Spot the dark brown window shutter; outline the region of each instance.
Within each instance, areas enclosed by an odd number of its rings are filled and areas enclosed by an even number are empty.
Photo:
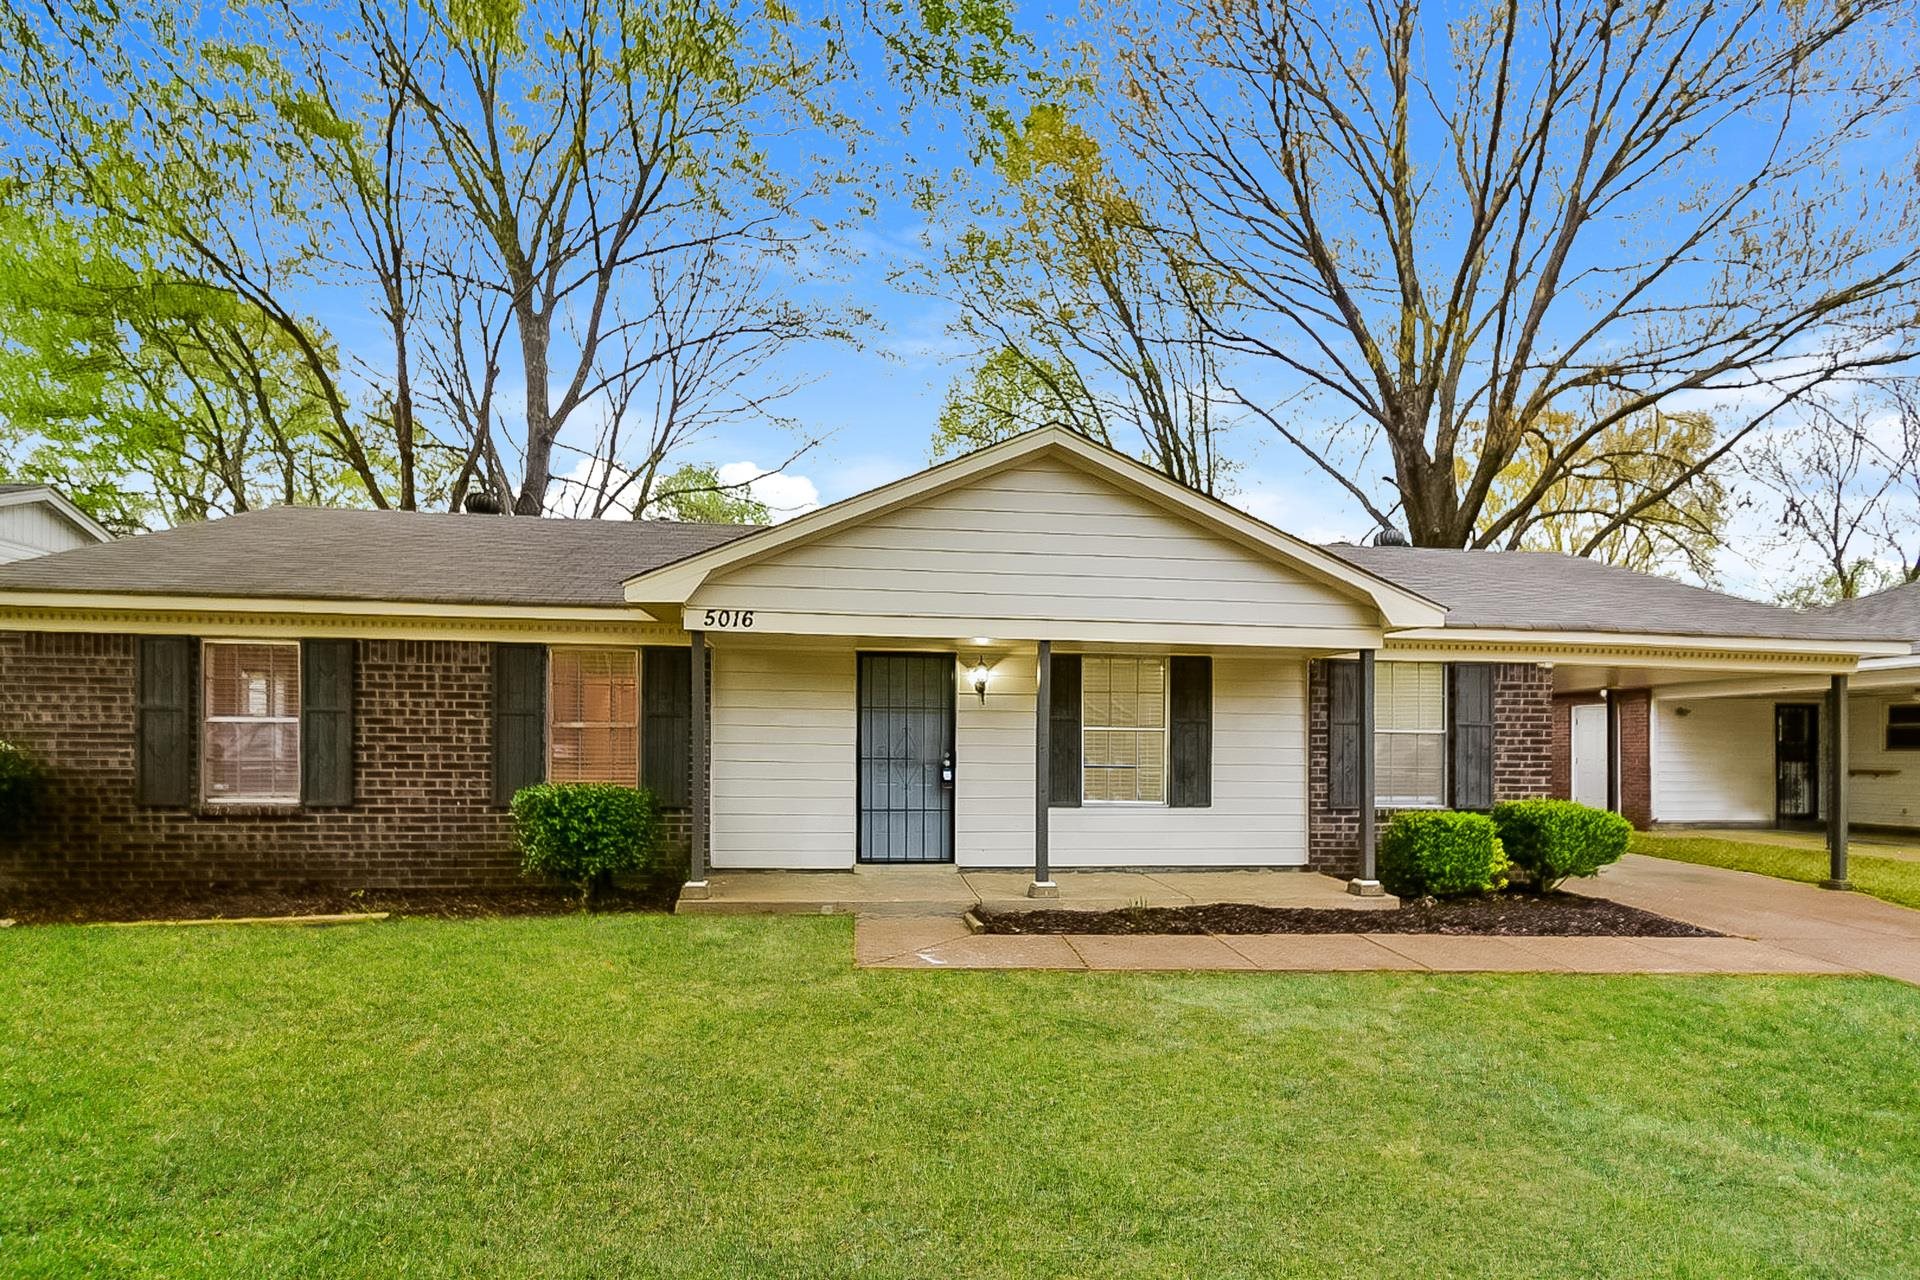
[[[192,768],[196,753],[195,641],[189,637],[142,637],[138,643],[136,705],[136,801],[142,805],[178,807],[192,804]]]
[[[508,804],[519,789],[545,780],[546,651],[543,645],[495,644],[494,651],[493,723],[494,733],[494,797],[497,804]]]
[[[1361,713],[1361,664],[1354,660],[1329,660],[1325,664],[1329,700],[1328,753],[1329,805],[1336,809],[1356,809],[1360,807],[1362,734]]]
[[[1054,807],[1080,807],[1082,799],[1082,660],[1079,654],[1057,654],[1052,655],[1049,716],[1049,804]]]
[[[1211,802],[1212,672],[1210,656],[1174,656],[1169,661],[1169,754],[1168,801],[1169,807],[1209,807]]]
[[[1450,804],[1456,809],[1485,810],[1493,806],[1493,748],[1495,727],[1493,709],[1493,663],[1455,663],[1448,666]]]
[[[657,804],[664,808],[685,808],[690,802],[691,650],[687,647],[646,647],[642,656],[640,785],[652,792]]]
[[[304,806],[333,807],[352,805],[354,797],[354,641],[347,639],[308,639],[301,644],[301,798]]]

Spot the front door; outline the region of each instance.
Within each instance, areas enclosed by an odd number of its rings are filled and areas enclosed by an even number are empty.
[[[867,863],[945,863],[953,860],[953,756],[956,692],[955,659],[952,654],[898,653],[863,653],[859,655],[859,859]]]
[[[1780,823],[1811,823],[1818,819],[1819,708],[1817,704],[1778,704],[1775,710],[1776,813]]]

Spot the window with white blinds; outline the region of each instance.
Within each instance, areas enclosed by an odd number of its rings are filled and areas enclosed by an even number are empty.
[[[207,801],[291,804],[300,800],[300,649],[298,643],[245,643],[208,641],[202,647],[203,710],[202,793]]]
[[[1376,789],[1380,808],[1444,807],[1446,800],[1447,714],[1445,665],[1440,663],[1382,662],[1376,666]]]
[[[1084,655],[1082,665],[1083,803],[1165,803],[1166,793],[1167,717],[1167,665],[1163,658]]]
[[[638,649],[597,649],[554,647],[549,656],[549,780],[555,782],[609,782],[632,786],[638,783],[639,720],[638,707]]]

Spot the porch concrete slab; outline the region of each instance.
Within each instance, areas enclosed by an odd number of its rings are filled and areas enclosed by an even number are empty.
[[[1090,969],[1140,971],[1246,970],[1256,967],[1251,960],[1216,937],[1209,935],[1067,935],[1066,939]]]
[[[1026,899],[1026,892],[1033,879],[1031,870],[967,870],[960,874],[980,900],[1000,901],[1020,900],[1029,904],[1072,909],[1113,909],[1130,905],[1165,906],[1185,905],[1193,900],[1144,873],[1124,871],[1057,871],[1052,876],[1059,889],[1059,898],[1037,903]]]
[[[911,953],[973,936],[964,922],[958,915],[928,916],[890,916],[863,914],[856,919],[854,941],[856,963],[863,966],[876,964]]]
[[[1229,903],[1277,907],[1371,910],[1391,910],[1399,905],[1399,898],[1389,894],[1365,898],[1347,892],[1345,881],[1311,871],[1258,869],[1202,871],[1152,871],[1147,876],[1196,904]]]
[[[1373,937],[1350,934],[1320,935],[1218,935],[1223,943],[1246,958],[1258,969],[1270,971],[1322,972],[1392,970],[1418,970],[1424,967],[1411,959],[1380,945]]]
[[[1568,966],[1555,958],[1530,950],[1512,939],[1500,937],[1423,934],[1375,934],[1366,936],[1384,948],[1402,956],[1429,970],[1448,972],[1568,972]]]
[[[868,965],[874,968],[947,969],[1013,969],[1080,970],[1088,966],[1063,935],[971,935],[963,937],[923,947]]]

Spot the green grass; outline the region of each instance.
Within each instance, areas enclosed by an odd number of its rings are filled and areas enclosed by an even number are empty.
[[[1878,979],[1010,974],[852,970],[846,920],[606,916],[461,922],[406,921],[326,930],[20,928],[0,932],[0,1275],[160,1276],[951,1276],[1910,1276],[1920,1271],[1920,990]]]
[[[1779,878],[1817,884],[1828,878],[1830,866],[1825,850],[1807,850],[1766,843],[1643,832],[1634,833],[1629,851],[1658,857],[1767,875]],[[1860,891],[1902,906],[1920,908],[1920,861],[1861,855],[1855,848],[1849,852],[1849,881]]]

